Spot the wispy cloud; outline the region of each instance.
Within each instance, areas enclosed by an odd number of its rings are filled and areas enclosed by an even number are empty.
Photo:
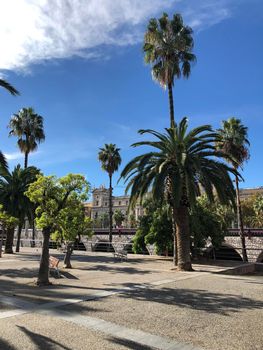
[[[30,65],[52,59],[67,58],[74,56],[89,58],[100,56],[106,45],[114,45],[123,46],[135,44],[142,40],[142,34],[147,19],[152,16],[158,15],[163,11],[179,11],[183,13],[191,25],[199,30],[219,22],[228,17],[230,13],[228,6],[231,0],[143,0],[88,0],[10,0],[0,2],[0,40],[1,46],[0,69],[15,70],[26,70]]]
[[[4,153],[4,155],[8,161],[17,160],[19,160],[23,158],[23,155],[19,152],[14,152],[12,153]]]

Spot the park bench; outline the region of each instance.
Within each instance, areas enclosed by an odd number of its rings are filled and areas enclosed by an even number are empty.
[[[129,259],[127,257],[127,251],[123,246],[121,247],[117,246],[112,248],[114,248],[114,254],[113,252],[114,258],[117,258],[121,260],[121,261]]]
[[[59,279],[60,275],[59,269],[58,267],[59,263],[59,259],[56,258],[52,256],[50,256],[49,259],[49,268],[51,272],[53,270]]]

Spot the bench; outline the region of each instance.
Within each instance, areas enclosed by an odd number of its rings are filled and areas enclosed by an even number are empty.
[[[52,269],[54,271],[58,278],[60,277],[60,274],[58,266],[59,264],[59,259],[56,258],[52,256],[50,256],[49,259],[49,267],[50,271]]]
[[[127,260],[127,252],[123,247],[122,249],[118,248],[114,248],[115,250],[114,254],[113,252],[114,258],[117,258],[121,260],[121,261],[123,260]]]

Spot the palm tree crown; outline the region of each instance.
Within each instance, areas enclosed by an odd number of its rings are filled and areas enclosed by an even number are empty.
[[[119,166],[121,163],[121,158],[119,153],[120,149],[115,146],[117,145],[113,144],[105,144],[104,148],[100,148],[100,151],[98,157],[101,164],[102,169],[106,171],[109,175],[111,175],[116,171],[118,170]]]
[[[189,207],[195,204],[196,197],[200,195],[202,191],[206,192],[210,201],[214,201],[215,191],[221,203],[225,203],[234,202],[234,188],[229,173],[235,173],[235,170],[218,159],[224,157],[223,153],[217,150],[215,145],[216,133],[214,133],[209,125],[201,126],[187,132],[188,124],[187,119],[183,118],[179,125],[175,124],[174,128],[166,129],[166,133],[160,133],[153,130],[139,130],[140,134],[149,134],[155,137],[157,141],[144,141],[133,144],[133,147],[144,146],[151,146],[154,150],[145,154],[136,157],[127,164],[121,174],[127,184],[126,191],[131,191],[131,205],[134,206],[138,199],[142,199],[147,192],[151,191],[154,198],[160,200],[166,198],[172,209],[173,215],[173,230],[177,237],[178,247],[178,269],[191,270],[190,252],[189,213]]]
[[[165,12],[162,17],[158,20],[154,18],[149,21],[148,27],[144,37],[144,44],[143,48],[145,55],[145,62],[152,65],[152,75],[154,79],[159,82],[161,86],[165,88],[168,87],[169,92],[170,110],[171,127],[174,127],[174,118],[173,103],[172,88],[175,78],[179,79],[182,76],[188,78],[191,71],[191,65],[196,59],[195,55],[192,52],[194,44],[192,35],[193,31],[189,26],[185,26],[182,18],[180,14],[175,14],[171,21]]]
[[[14,114],[10,120],[9,127],[11,130],[9,133],[10,136],[18,136],[18,145],[21,151],[21,152],[25,154],[25,168],[27,167],[28,159],[28,154],[33,151],[37,150],[38,144],[45,140],[45,135],[43,127],[43,117],[35,113],[33,108],[22,108],[18,114]]]
[[[6,81],[2,79],[0,79],[0,86],[4,88],[8,91],[13,95],[18,95],[20,94],[11,84]]]
[[[230,156],[229,162],[236,168],[243,165],[244,162],[250,158],[248,146],[250,145],[248,138],[248,132],[247,134],[248,129],[242,124],[241,120],[233,117],[227,120],[222,122],[222,128],[218,130],[218,137],[217,146],[221,151]]]

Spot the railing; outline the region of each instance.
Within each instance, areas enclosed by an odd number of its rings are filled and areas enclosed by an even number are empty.
[[[257,228],[245,228],[244,231],[245,236],[248,237],[263,237],[263,229]],[[239,236],[240,232],[240,230],[236,228],[230,229],[228,229],[228,235],[227,233],[226,237],[233,236]]]

